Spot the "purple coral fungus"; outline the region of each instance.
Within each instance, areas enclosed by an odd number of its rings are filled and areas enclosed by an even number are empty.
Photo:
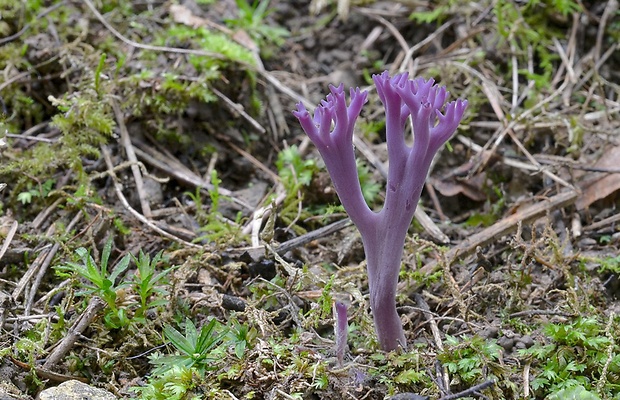
[[[386,72],[372,77],[386,113],[386,136],[389,164],[384,207],[378,212],[372,211],[364,201],[356,167],[354,149],[352,144],[354,125],[367,99],[367,92],[358,88],[350,90],[350,102],[348,106],[342,83],[339,87],[330,86],[331,93],[317,107],[312,117],[300,102],[294,114],[299,120],[302,127],[321,154],[342,204],[361,234],[367,262],[370,304],[377,336],[382,349],[390,351],[406,345],[404,331],[396,307],[396,292],[404,243],[433,158],[442,145],[453,135],[462,118],[468,102],[460,99],[446,103],[449,93],[446,89],[435,84],[433,79],[426,80],[422,78],[408,79],[406,72],[392,77]],[[404,131],[410,116],[412,121],[414,142],[412,146],[406,145]]]

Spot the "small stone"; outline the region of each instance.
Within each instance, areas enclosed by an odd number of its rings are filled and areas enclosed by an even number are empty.
[[[497,337],[499,331],[498,328],[494,327],[487,327],[478,333],[479,336],[486,339],[495,338]]]
[[[17,400],[23,397],[21,391],[14,385],[8,381],[0,381],[0,400]]]
[[[578,246],[581,248],[585,247],[589,247],[597,245],[597,241],[595,239],[587,237],[585,237],[580,240],[579,239]]]
[[[525,335],[520,338],[520,342],[522,342],[526,348],[528,348],[534,345],[535,342],[534,342],[533,338],[529,335]]]
[[[164,197],[161,183],[160,183],[153,179],[149,177],[145,177],[143,181],[143,188],[145,199],[149,204],[154,205],[158,205],[162,203]]]
[[[515,340],[513,338],[509,338],[504,336],[498,339],[497,344],[501,346],[506,351],[511,351],[515,344]]]
[[[401,393],[391,397],[390,400],[426,400],[430,399],[426,396],[423,396],[412,393]]]
[[[39,400],[86,400],[84,399],[93,400],[116,400],[117,398],[111,393],[103,389],[96,388],[76,380],[69,380],[71,381],[64,382],[58,386],[47,389],[43,391],[39,394]]]
[[[309,36],[302,42],[304,47],[304,48],[308,50],[313,49],[316,45],[316,38],[313,36]]]

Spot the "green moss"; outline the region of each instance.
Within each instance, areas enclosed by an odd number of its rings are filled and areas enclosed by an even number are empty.
[[[215,53],[221,54],[231,61],[251,65],[255,64],[251,51],[244,47],[233,41],[226,35],[214,32],[202,27],[197,28],[193,28],[182,25],[173,25],[165,31],[155,40],[155,44],[163,46],[173,46],[184,47],[188,42],[202,50]],[[195,56],[204,59],[203,62],[214,64],[222,63],[220,61],[203,56]]]

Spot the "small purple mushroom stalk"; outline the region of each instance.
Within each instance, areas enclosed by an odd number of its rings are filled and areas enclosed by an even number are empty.
[[[335,322],[336,351],[336,354],[339,366],[343,365],[344,356],[347,348],[348,324],[347,307],[344,303],[340,302],[335,302],[334,306]]]
[[[331,93],[316,109],[313,117],[300,102],[294,114],[299,120],[302,127],[318,149],[325,163],[342,204],[361,234],[367,262],[370,303],[376,332],[382,349],[390,351],[399,347],[406,348],[406,341],[401,321],[396,310],[396,291],[405,239],[424,185],[433,158],[442,145],[453,135],[462,118],[468,102],[460,99],[445,103],[449,94],[445,88],[434,84],[434,80],[408,79],[408,74],[404,73],[391,77],[386,70],[380,75],[372,75],[379,97],[385,108],[386,116],[386,135],[389,163],[384,209],[378,212],[371,210],[365,202],[358,177],[352,140],[354,125],[367,98],[367,92],[358,88],[350,90],[351,103],[347,104],[342,83],[339,87],[330,86]],[[412,120],[414,143],[411,147],[406,144],[404,133],[409,116]]]

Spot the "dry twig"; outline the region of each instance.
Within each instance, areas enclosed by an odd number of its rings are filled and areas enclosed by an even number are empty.
[[[8,231],[4,240],[2,246],[0,250],[0,260],[3,257],[10,245],[16,232],[19,225],[17,221],[14,220],[11,224],[11,226]]]
[[[130,206],[122,191],[122,187],[113,171],[114,166],[113,165],[109,149],[106,146],[102,146],[101,150],[108,168],[108,172],[113,179],[115,191],[119,199],[126,210],[137,219],[154,231],[163,236],[184,246],[199,249],[203,247],[186,241],[163,230],[150,221]]]
[[[71,380],[76,380],[85,383],[89,383],[89,380],[86,378],[78,376],[72,376],[56,373],[40,367],[32,367],[30,364],[22,362],[18,360],[13,357],[10,357],[11,361],[17,366],[21,368],[26,371],[34,370],[37,376],[42,379],[49,380],[52,382],[65,382]]]
[[[78,336],[88,328],[90,324],[95,318],[99,312],[105,308],[106,304],[101,298],[94,296],[91,299],[87,307],[70,328],[66,335],[50,354],[43,365],[43,369],[50,369],[59,362],[74,345],[77,340]]]
[[[116,100],[111,98],[111,104],[116,118],[120,133],[120,141],[125,150],[129,162],[131,162],[131,168],[135,183],[138,196],[143,214],[147,219],[151,219],[152,217],[150,205],[145,193],[144,184],[136,155],[125,123],[123,114]]]
[[[60,243],[55,243],[49,251],[45,253],[45,257],[31,286],[28,298],[25,304],[24,316],[28,316],[34,302],[39,287],[52,261],[60,247]],[[83,214],[78,212],[66,227],[66,231],[71,231],[78,223],[81,219]]]
[[[415,300],[418,305],[422,310],[425,318],[429,324],[432,335],[436,346],[439,351],[443,352],[444,348],[440,332],[434,317],[430,310],[429,306],[421,295],[416,293],[414,296]],[[441,378],[443,382],[444,387],[448,388],[450,380],[447,368],[444,366],[442,366],[441,371]]]

